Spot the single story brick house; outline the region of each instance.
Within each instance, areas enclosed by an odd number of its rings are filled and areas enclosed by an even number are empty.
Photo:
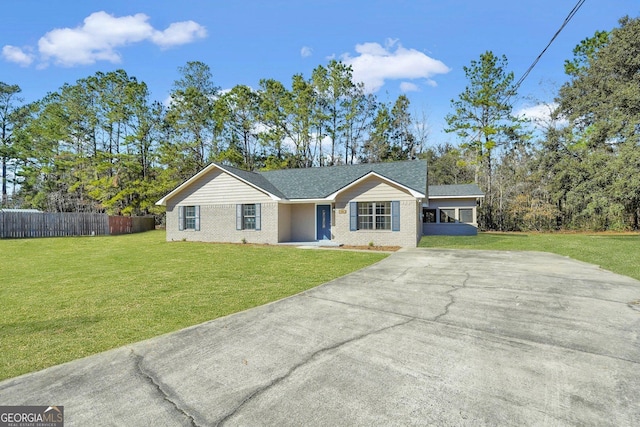
[[[478,201],[484,196],[476,185],[427,187],[427,161],[413,160],[409,161],[258,172],[251,172],[216,163],[212,163],[156,203],[166,207],[166,226],[167,240],[179,240],[217,242],[245,242],[272,244],[294,242],[321,242],[337,245],[376,245],[414,247],[424,234],[473,234],[477,233],[476,212]]]

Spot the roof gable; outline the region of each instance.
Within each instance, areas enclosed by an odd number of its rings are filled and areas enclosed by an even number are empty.
[[[242,182],[264,193],[276,201],[282,198],[282,194],[258,176],[253,176],[257,174],[226,166],[223,166],[216,163],[212,163],[198,173],[193,176],[161,199],[155,205],[166,205],[167,200],[184,191],[210,172],[216,169],[228,174]],[[275,192],[269,192],[270,189]]]
[[[376,177],[391,184],[394,184],[402,189],[406,191],[414,197],[419,198],[425,197],[424,193],[418,192],[395,181],[388,179],[381,175],[373,171],[370,172],[349,184],[339,189],[335,192],[326,197],[332,199],[336,198],[338,194],[342,193],[360,184],[371,177]]]

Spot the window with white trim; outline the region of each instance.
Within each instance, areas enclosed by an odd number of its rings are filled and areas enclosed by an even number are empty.
[[[195,206],[185,206],[184,213],[184,229],[189,230],[187,229],[191,229],[195,230],[196,220],[196,211]]]
[[[179,230],[182,231],[188,230],[199,231],[200,229],[200,206],[179,206],[178,209]]]
[[[423,223],[436,223],[436,209],[424,208],[423,209]]]
[[[391,230],[392,223],[391,208],[391,202],[358,202],[357,205],[358,219],[357,226],[358,230]]]
[[[456,222],[455,215],[455,209],[451,208],[453,209],[440,209],[440,223],[454,223]]]
[[[242,228],[246,230],[256,230],[256,204],[243,204],[242,224],[243,224]]]
[[[256,203],[254,204],[236,204],[236,230],[250,230],[261,231],[261,203]]]
[[[473,209],[471,208],[460,208],[459,211],[459,221],[463,223],[473,223]]]

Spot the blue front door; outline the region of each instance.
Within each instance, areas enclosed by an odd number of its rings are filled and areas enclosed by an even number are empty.
[[[316,212],[317,228],[317,232],[316,234],[317,240],[331,240],[331,205],[317,205]]]

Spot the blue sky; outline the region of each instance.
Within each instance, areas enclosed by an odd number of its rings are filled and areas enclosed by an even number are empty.
[[[242,83],[256,88],[261,78],[274,78],[288,85],[292,76],[300,72],[308,78],[314,68],[335,58],[352,64],[355,76],[383,101],[392,101],[403,92],[410,98],[415,117],[426,114],[431,130],[431,143],[457,142],[455,136],[442,133],[445,115],[451,111],[450,102],[468,85],[462,68],[487,50],[508,57],[509,69],[519,78],[546,45],[576,4],[576,0],[498,1],[455,0],[335,1],[274,0],[266,1],[157,0],[153,1],[91,0],[79,1],[3,0],[3,24],[0,28],[0,81],[21,86],[24,101],[34,101],[63,85],[91,75],[98,71],[106,72],[120,68],[148,84],[153,100],[165,101],[174,80],[179,77],[177,69],[188,61],[202,61],[211,67],[215,83],[225,90]],[[571,58],[574,46],[597,30],[611,30],[623,15],[640,16],[640,5],[637,0],[587,0],[532,72],[519,91],[520,97],[514,104],[516,110],[536,106],[528,97],[550,102],[555,91],[565,80],[563,61]]]

